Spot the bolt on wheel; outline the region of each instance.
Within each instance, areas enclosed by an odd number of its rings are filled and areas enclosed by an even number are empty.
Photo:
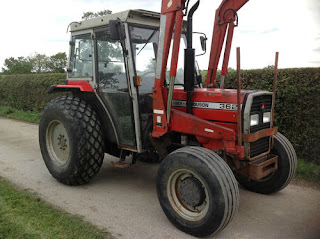
[[[157,178],[157,193],[160,204],[164,212],[170,221],[179,229],[191,235],[199,237],[204,237],[220,231],[227,226],[232,219],[238,207],[239,201],[239,194],[238,185],[231,170],[221,157],[212,151],[199,147],[184,147],[174,151],[165,157],[158,169]]]
[[[77,97],[61,96],[48,103],[43,112],[39,125],[39,143],[42,156],[47,168],[54,178],[67,185],[79,185],[87,183],[98,173],[103,161],[104,155],[103,148],[104,144],[101,125],[98,115],[86,102]]]
[[[167,187],[168,198],[175,211],[182,217],[190,221],[196,221],[200,220],[207,214],[209,206],[208,199],[209,198],[207,190],[204,183],[202,181],[195,173],[189,170],[185,169],[181,169],[176,171],[172,173],[168,181]]]
[[[66,129],[63,124],[59,121],[58,120],[54,120],[52,121],[51,121],[47,129],[46,136],[46,143],[48,152],[50,156],[54,161],[56,163],[60,166],[64,166],[68,161],[69,159],[70,149],[69,145],[70,143],[68,135]]]

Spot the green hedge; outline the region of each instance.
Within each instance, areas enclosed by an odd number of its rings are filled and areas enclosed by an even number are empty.
[[[275,125],[279,126],[279,131],[283,133],[293,144],[299,158],[309,161],[320,163],[320,68],[296,68],[292,69],[282,69],[278,70],[278,77],[275,112]],[[242,89],[259,89],[272,91],[273,69],[261,69],[257,70],[241,70]],[[231,70],[228,74],[225,84],[226,88],[236,88],[236,71]],[[217,76],[218,86],[220,77]]]
[[[34,74],[16,75],[12,75],[0,76],[0,106],[9,106],[21,110],[35,112],[41,112],[46,104],[58,95],[54,94],[47,94],[47,91],[51,85],[56,84],[64,84],[64,80],[66,79],[66,74],[63,73],[59,74]]]
[[[275,124],[279,127],[279,131],[286,135],[293,144],[299,157],[307,161],[312,161],[320,164],[320,68],[298,68],[296,69],[282,69],[278,71],[278,78],[275,113]],[[0,76],[0,106],[9,106],[18,109],[35,112],[41,112],[44,106],[53,98],[58,96],[55,94],[48,95],[47,91],[50,85],[63,83],[65,78],[65,74],[39,74],[35,75],[24,75]],[[241,72],[243,89],[255,89],[272,90],[273,69],[262,69],[260,70],[244,70]],[[230,71],[225,82],[226,88],[235,88],[236,84],[236,71]]]

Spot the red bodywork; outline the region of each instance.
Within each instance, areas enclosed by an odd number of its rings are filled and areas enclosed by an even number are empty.
[[[186,107],[185,103],[187,97],[183,87],[175,87],[173,97],[173,110],[171,114],[170,126],[170,130],[188,134],[195,135],[198,141],[204,145],[204,147],[212,149],[224,149],[227,153],[239,154],[238,156],[242,158],[243,156],[243,148],[236,146],[237,136],[237,119],[238,115],[237,106],[237,90],[229,89],[205,88],[196,88],[193,94],[193,108],[192,123],[185,115],[192,116],[186,113]],[[242,104],[245,96],[249,91],[242,90],[240,98]],[[178,116],[176,111],[180,111]]]
[[[193,114],[186,113],[186,107],[183,105],[187,98],[187,94],[182,87],[175,87],[171,99],[170,92],[165,86],[166,74],[166,70],[171,42],[174,33],[170,71],[170,81],[174,81],[176,76],[180,43],[183,21],[183,12],[185,9],[186,0],[162,0],[161,16],[160,23],[159,47],[158,51],[155,83],[153,90],[153,126],[152,137],[159,138],[172,131],[188,135],[194,135],[199,142],[206,148],[218,150],[222,150],[241,159],[245,157],[242,141],[251,142],[258,139],[263,136],[267,136],[275,134],[276,130],[275,128],[251,135],[244,135],[243,141],[241,138],[241,122],[240,111],[235,106],[242,104],[245,96],[248,91],[240,90],[240,86],[238,90],[217,89],[214,82],[219,61],[224,41],[227,34],[225,46],[224,56],[221,75],[226,76],[234,28],[237,24],[237,11],[249,0],[224,0],[216,11],[208,71],[205,86],[214,88],[197,88],[192,92],[193,110]],[[88,81],[68,81],[68,85],[57,85],[56,88],[78,89],[81,91],[94,92],[94,90]],[[167,102],[173,100],[172,108],[167,107]],[[204,108],[205,104],[215,106],[213,107]],[[240,73],[238,73],[238,81],[240,84]],[[166,119],[168,114],[170,120]],[[220,103],[222,108],[219,108]]]
[[[168,132],[173,131],[196,136],[198,141],[205,147],[210,149],[223,150],[228,153],[236,154],[240,158],[244,158],[244,147],[236,145],[237,135],[237,111],[218,110],[208,109],[210,110],[194,108],[193,115],[186,113],[184,108],[174,106],[170,113],[170,122],[167,122],[167,105],[168,93],[166,87],[164,87],[166,69],[171,41],[174,29],[175,30],[170,71],[170,79],[174,79],[176,75],[176,67],[178,60],[178,54],[180,42],[182,22],[182,14],[185,7],[185,0],[163,0],[162,4],[160,24],[160,33],[159,42],[164,41],[162,52],[157,60],[157,65],[161,63],[161,70],[156,71],[156,76],[153,97],[153,129],[152,136],[158,138],[164,135]],[[226,75],[234,27],[237,20],[236,12],[249,0],[223,0],[216,12],[209,65],[206,85],[209,85],[215,79],[216,71],[227,29],[229,27],[223,64],[223,74]],[[192,94],[192,98],[193,102],[210,102],[233,103],[237,103],[237,92],[233,90],[203,89],[196,89]],[[173,95],[173,100],[186,100],[186,94],[182,88],[175,88]],[[241,103],[246,92],[242,91],[241,96]],[[162,32],[165,36],[160,36]]]
[[[237,101],[237,91],[232,89],[205,88],[196,88],[193,94],[193,103],[194,101],[193,115],[194,115],[202,119],[213,121],[219,121],[221,126],[226,124],[222,122],[227,122],[228,127],[236,129],[237,117],[237,108],[235,107],[226,110],[223,104],[221,106],[220,103],[224,103],[231,104],[235,105]],[[173,98],[173,100],[186,101],[186,93],[183,91],[183,87],[175,87]],[[220,109],[212,109],[206,102],[218,103],[217,107]],[[186,112],[186,107],[176,106],[174,103],[172,108]],[[242,104],[245,94],[251,92],[243,90],[241,93],[241,102]],[[201,104],[197,102],[203,102],[202,106]],[[197,107],[198,104],[201,107]],[[230,126],[234,124],[234,127]]]
[[[70,81],[70,79],[67,83],[67,85],[57,85],[56,88],[67,89],[79,89],[80,91],[89,92],[94,92],[94,91],[92,87],[89,83],[88,81]]]

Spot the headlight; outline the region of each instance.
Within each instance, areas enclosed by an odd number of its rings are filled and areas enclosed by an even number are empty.
[[[258,125],[259,121],[259,115],[257,114],[253,115],[251,115],[250,120],[250,126],[253,126]]]
[[[271,112],[267,112],[263,113],[263,123],[267,123],[271,121]]]

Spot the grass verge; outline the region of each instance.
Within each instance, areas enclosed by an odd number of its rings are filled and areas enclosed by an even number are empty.
[[[19,238],[27,239],[48,238],[90,238],[94,239],[99,238],[109,238],[109,233],[105,232],[102,230],[98,229],[91,224],[83,221],[81,217],[71,215],[54,208],[40,199],[25,191],[19,190],[1,178],[0,179],[0,238],[12,239]]]
[[[297,171],[294,177],[297,179],[320,183],[320,165],[319,165],[309,162],[304,161],[300,159],[298,160]]]
[[[33,112],[27,112],[20,110],[15,109],[11,107],[4,106],[0,106],[0,116],[1,116],[13,119],[21,120],[32,123],[39,123],[41,115],[41,113]]]

